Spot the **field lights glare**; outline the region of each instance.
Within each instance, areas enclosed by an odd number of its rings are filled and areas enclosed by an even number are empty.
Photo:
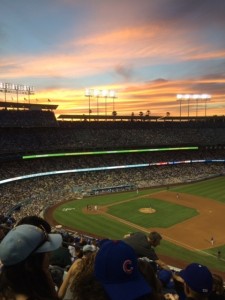
[[[100,93],[98,89],[97,91],[95,88],[94,92],[94,96],[97,97],[98,97]]]
[[[187,100],[191,99],[198,100],[198,99],[201,100],[207,100],[211,99],[211,95],[207,94],[177,94],[177,99],[180,100]]]
[[[117,98],[116,93],[114,90],[110,90],[104,89],[103,90],[97,89],[92,89],[86,88],[85,91],[85,96],[89,98],[89,108],[88,113],[89,111],[89,116],[92,111],[91,108],[91,98],[93,98],[93,97],[97,99],[97,104],[96,108],[97,112],[97,116],[99,113],[99,101],[101,101],[102,100],[98,98],[104,98],[105,100],[105,115],[107,115],[107,101],[110,100],[110,97],[113,101],[113,113],[115,109],[114,102],[115,98]]]
[[[108,91],[106,90],[102,90],[102,97],[107,97],[108,95]]]
[[[190,106],[189,104],[193,99],[196,104],[196,117],[198,114],[198,103],[201,101],[205,103],[205,115],[206,117],[207,104],[207,100],[208,102],[211,98],[211,95],[207,94],[177,94],[176,98],[180,103],[180,118],[181,116],[181,104],[183,101],[187,101],[188,105],[187,104],[188,114],[188,118],[189,116],[189,110]]]

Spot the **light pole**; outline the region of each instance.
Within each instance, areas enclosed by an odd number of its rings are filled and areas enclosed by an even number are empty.
[[[5,84],[4,95],[5,93],[5,101],[6,103],[6,98],[7,88],[7,84]]]
[[[211,99],[211,96],[207,94],[203,94],[202,97],[203,100],[204,98],[205,102],[205,118],[207,115],[207,101]]]
[[[200,97],[200,95],[197,95],[197,94],[193,96],[193,99],[197,100],[196,101],[196,118],[198,115],[198,101]]]
[[[105,116],[107,116],[107,103],[108,91],[106,90],[102,90],[102,97],[106,98],[105,99]]]
[[[90,103],[92,94],[92,90],[88,89],[85,89],[85,96],[88,97],[88,108],[89,122],[90,120],[90,116],[91,110]]]
[[[189,117],[189,103],[191,95],[187,94],[185,96],[185,100],[187,100],[188,106],[188,119]]]
[[[183,98],[183,95],[179,94],[177,94],[177,99],[180,103],[180,122],[181,120],[181,102]]]
[[[208,102],[211,98],[211,96],[207,94],[177,94],[177,100],[180,101],[180,117],[181,115],[181,100],[186,100],[188,103],[188,119],[189,117],[189,106],[190,100],[194,100],[196,104],[196,117],[198,116],[199,102],[200,100],[204,101],[205,105],[205,118],[207,114],[207,100]]]
[[[115,110],[115,105],[114,101],[116,97],[116,92],[114,90],[110,90],[109,93],[109,97],[113,99],[113,113]]]
[[[16,89],[16,93],[17,103],[18,105],[18,86]],[[18,107],[17,108],[18,110]]]
[[[17,97],[17,104],[18,102],[18,94],[23,94],[28,95],[29,101],[30,104],[30,95],[33,95],[34,93],[34,88],[33,86],[23,85],[8,83],[6,83],[0,82],[0,92],[4,92],[5,96],[5,103],[7,99],[6,100],[7,93],[15,93],[16,91]]]
[[[90,119],[90,114],[91,110],[90,105],[90,101],[91,97],[96,97],[97,103],[97,109],[96,107],[97,112],[97,116],[99,116],[99,98],[104,98],[105,100],[105,116],[107,116],[107,99],[112,98],[113,100],[113,111],[115,110],[114,105],[114,100],[116,97],[116,92],[113,90],[109,90],[103,89],[105,90],[93,89],[87,89],[89,88],[85,89],[85,96],[88,97],[89,101],[89,121]]]
[[[100,90],[95,89],[94,92],[94,96],[96,97],[97,101],[97,117],[99,114],[99,103],[98,99],[99,101]]]

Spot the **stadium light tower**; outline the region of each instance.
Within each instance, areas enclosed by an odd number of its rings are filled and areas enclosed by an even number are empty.
[[[198,104],[200,97],[200,95],[196,94],[195,95],[194,93],[193,98],[196,102],[196,118],[198,115]]]
[[[105,101],[105,116],[107,116],[107,103],[108,91],[106,90],[102,90],[102,97],[104,97]]]
[[[89,122],[90,120],[90,115],[91,111],[90,102],[92,95],[92,90],[91,90],[87,88],[86,90],[85,88],[85,96],[88,97],[89,101],[88,107],[89,107],[88,111],[89,117]]]
[[[99,114],[99,102],[100,90],[96,89],[95,88],[93,92],[94,96],[95,98],[96,96],[97,102],[97,117]]]
[[[114,90],[110,90],[109,93],[109,97],[113,99],[113,113],[115,110],[115,98],[117,98],[116,93]]]
[[[34,87],[32,86],[18,84],[6,83],[0,82],[0,92],[4,92],[5,96],[5,103],[6,101],[6,94],[9,93],[16,93],[17,97],[17,103],[18,101],[18,94],[21,94],[28,95],[28,99],[30,104],[30,95],[33,95],[34,93]]]
[[[207,101],[210,101],[211,99],[211,95],[207,94],[203,94],[202,96],[202,100],[203,98],[205,102],[205,118],[207,114]]]
[[[116,93],[114,90],[110,90],[88,89],[89,88],[85,89],[85,96],[88,97],[89,101],[89,118],[90,120],[90,115],[91,111],[90,104],[91,97],[96,97],[97,101],[97,117],[99,114],[99,98],[104,98],[105,100],[105,116],[107,116],[107,99],[112,98],[113,100],[113,112],[115,108],[114,105],[114,101],[116,97],[117,99]]]
[[[204,101],[205,103],[205,118],[207,114],[207,100],[208,102],[211,98],[211,96],[207,94],[177,94],[177,100],[180,101],[180,118],[181,116],[181,102],[183,101],[187,101],[188,103],[188,118],[189,116],[189,104],[191,100],[194,100],[196,103],[196,118],[198,115],[198,107],[199,101]]]
[[[181,94],[177,94],[177,99],[180,103],[180,122],[181,120],[181,104],[183,97],[183,95]]]

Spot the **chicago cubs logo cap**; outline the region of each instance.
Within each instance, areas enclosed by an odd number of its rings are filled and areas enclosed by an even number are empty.
[[[97,253],[95,261],[95,277],[103,286],[110,299],[115,300],[133,300],[145,295],[151,294],[152,289],[142,276],[138,269],[138,264],[136,255],[132,247],[122,241],[115,241],[109,240],[104,243],[101,247]]]
[[[211,292],[212,291],[213,281],[212,275],[208,268],[207,267],[197,263],[190,263],[184,270],[180,271],[179,275],[193,291],[203,294],[207,294]]]

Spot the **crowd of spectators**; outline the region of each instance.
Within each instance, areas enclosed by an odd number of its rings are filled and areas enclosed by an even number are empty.
[[[134,123],[133,128],[124,126],[117,127],[115,122],[108,122],[108,128],[103,123],[98,125],[95,129],[94,122],[92,127],[91,121],[88,127],[83,127],[77,126],[67,128],[61,126],[57,127],[21,128],[0,128],[0,154],[30,153],[62,151],[78,151],[100,149],[123,149],[147,147],[172,146],[190,145],[194,146],[217,145],[225,145],[224,127],[205,126],[199,127],[197,126],[183,127],[178,123],[172,126],[159,123],[155,123],[154,126],[150,124],[144,128],[137,126],[138,124]]]
[[[177,151],[162,151],[156,152],[124,153],[116,154],[84,155],[67,156],[32,159],[4,161],[1,162],[0,176],[0,180],[31,174],[47,172],[53,171],[68,170],[88,168],[93,168],[115,166],[161,163],[196,160],[221,160],[225,159],[225,153],[224,149],[216,149],[212,150],[200,149],[201,150]]]
[[[40,300],[44,299],[83,300],[143,300],[147,299],[156,300],[183,300],[187,299],[206,300],[225,300],[225,293],[222,277],[210,270],[207,266],[196,263],[191,263],[181,270],[162,263],[154,250],[160,243],[162,236],[157,232],[151,232],[146,235],[139,232],[117,241],[106,239],[96,239],[75,233],[71,234],[65,231],[53,231],[49,224],[42,218],[34,215],[30,215],[19,220],[12,229],[8,227],[8,232],[4,232],[1,236],[0,251],[0,299],[14,299],[25,300],[29,299]],[[128,239],[133,236],[143,240],[142,244],[132,243]]]
[[[57,127],[58,125],[57,121],[53,112],[49,111],[31,110],[7,110],[3,109],[5,110],[0,110],[0,127],[6,128],[11,127],[23,127],[21,128],[28,127]]]
[[[156,166],[141,168],[136,168],[87,172],[72,173],[56,175],[52,175],[14,181],[9,183],[0,185],[1,211],[5,214],[13,208],[18,207],[13,213],[13,216],[22,216],[33,212],[38,213],[45,207],[63,201],[72,199],[78,195],[90,195],[94,189],[106,188],[125,185],[132,185],[139,189],[160,186],[164,186],[188,182],[225,174],[225,164],[213,163],[207,164],[199,162],[197,168],[195,164],[172,165],[164,166]]]

